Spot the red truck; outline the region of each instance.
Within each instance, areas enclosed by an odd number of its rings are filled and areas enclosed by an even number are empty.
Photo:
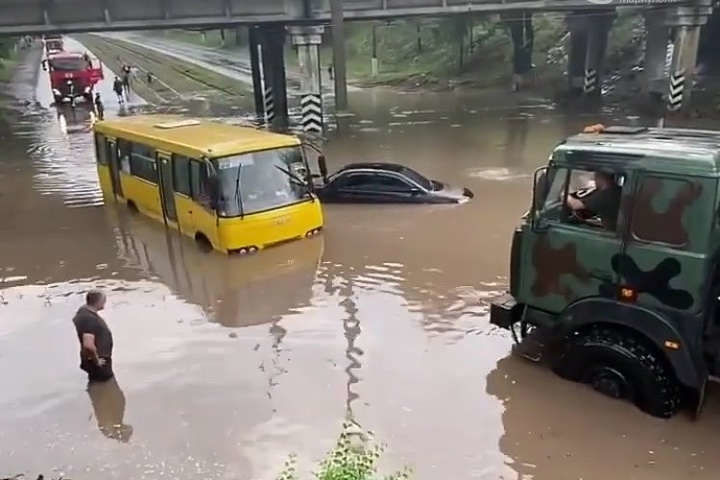
[[[91,57],[88,53],[72,52],[63,51],[47,55],[42,67],[49,72],[52,91],[56,104],[67,102],[74,103],[77,98],[83,98],[92,105],[94,85],[104,78],[102,66],[98,60]]]

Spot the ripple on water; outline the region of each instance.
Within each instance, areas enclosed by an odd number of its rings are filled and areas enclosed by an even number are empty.
[[[84,117],[73,119],[65,132],[61,127],[57,116],[48,111],[30,112],[16,123],[16,135],[30,140],[26,151],[35,168],[33,188],[42,195],[59,195],[68,207],[75,208],[100,206],[104,204],[102,192],[98,182],[95,160],[90,152],[94,151],[92,134]]]

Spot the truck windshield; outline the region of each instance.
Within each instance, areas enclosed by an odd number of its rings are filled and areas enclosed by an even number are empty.
[[[300,147],[286,147],[221,158],[214,161],[218,172],[219,196],[219,215],[228,217],[239,216],[280,207],[298,202],[311,197],[310,190],[306,182],[307,176],[307,167]]]
[[[56,58],[49,61],[51,69],[55,71],[77,71],[84,70],[88,68],[88,61],[81,57],[65,57],[61,58]]]

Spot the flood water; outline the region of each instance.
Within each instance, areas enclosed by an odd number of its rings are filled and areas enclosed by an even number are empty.
[[[382,467],[413,466],[416,479],[639,479],[716,478],[719,466],[720,396],[711,391],[702,417],[696,422],[683,412],[668,422],[650,417],[629,405],[610,400],[511,354],[509,335],[488,325],[488,302],[506,289],[510,235],[528,205],[530,177],[561,138],[599,120],[625,122],[624,113],[612,108],[586,114],[562,111],[546,99],[497,93],[398,93],[380,89],[351,92],[352,115],[341,119],[326,147],[331,170],[351,161],[374,160],[403,162],[434,178],[471,188],[476,198],[460,206],[325,206],[326,228],[320,237],[290,243],[244,258],[202,253],[192,242],[116,205],[101,206],[90,135],[81,116],[65,134],[55,110],[42,101],[48,81],[30,56],[8,93],[12,96],[0,114],[3,153],[0,164],[0,342],[0,474],[74,478],[273,479],[289,452],[299,453],[303,470],[330,448],[348,415],[389,444]],[[77,360],[78,346],[71,318],[91,286],[109,291],[109,306],[103,314],[114,333],[116,382],[88,390]],[[107,101],[107,115],[117,114],[116,105]],[[152,108],[133,104],[129,112]]]

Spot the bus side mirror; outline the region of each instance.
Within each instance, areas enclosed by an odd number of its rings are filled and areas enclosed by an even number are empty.
[[[321,154],[318,158],[318,165],[323,181],[323,182],[327,183],[327,178],[328,172],[327,167],[326,160],[325,156]]]

